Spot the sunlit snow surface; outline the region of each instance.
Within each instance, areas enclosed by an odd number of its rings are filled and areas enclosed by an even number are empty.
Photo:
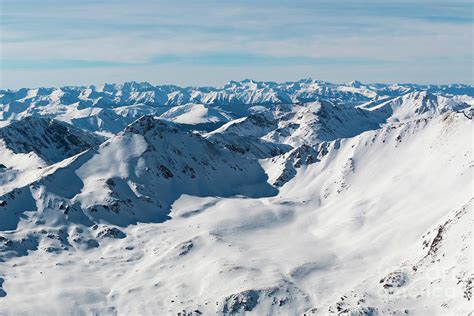
[[[468,315],[472,310],[473,265],[472,261],[473,137],[472,123],[473,87],[460,85],[444,86],[333,84],[310,80],[293,83],[232,82],[222,88],[183,88],[132,83],[116,86],[0,91],[0,261],[0,315],[91,315],[303,315]]]

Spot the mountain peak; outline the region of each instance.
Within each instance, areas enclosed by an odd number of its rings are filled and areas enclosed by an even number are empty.
[[[6,147],[16,153],[28,153],[33,152],[48,163],[55,163],[88,149],[99,145],[103,140],[103,138],[81,130],[63,122],[48,118],[34,117],[26,117],[25,119],[15,122],[0,129],[0,138],[5,143]]]
[[[177,133],[178,129],[174,123],[161,119],[156,118],[152,115],[144,115],[126,127],[124,131],[125,132],[136,134],[145,134],[151,131],[161,131]]]
[[[361,88],[363,84],[359,81],[356,80],[349,82],[348,85],[349,86],[356,88]]]

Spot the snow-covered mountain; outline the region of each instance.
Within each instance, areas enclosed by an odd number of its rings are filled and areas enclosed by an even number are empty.
[[[99,146],[105,139],[94,134],[76,128],[68,124],[54,120],[37,117],[26,117],[25,119],[14,122],[7,126],[0,128],[0,194],[24,185],[46,170],[52,165],[89,149]]]
[[[473,115],[474,88],[467,85],[364,84],[356,81],[341,85],[308,79],[295,82],[232,81],[222,87],[183,88],[132,82],[118,85],[7,90],[0,90],[0,315],[20,314],[193,315],[468,315],[472,310],[473,263],[472,258]]]
[[[190,103],[184,105],[172,107],[172,108],[161,115],[162,118],[178,123],[193,125],[209,123],[226,123],[234,118],[231,113],[227,113],[221,110],[211,107],[207,105],[199,104],[194,104]]]
[[[50,117],[67,122],[79,127],[103,132],[108,135],[117,133],[133,121],[144,115],[159,115],[167,112],[165,116],[183,123],[193,123],[197,120],[226,122],[230,115],[241,117],[249,114],[249,107],[257,105],[295,104],[326,100],[333,103],[353,106],[372,101],[387,100],[413,92],[425,91],[433,94],[451,97],[462,96],[471,101],[474,96],[474,87],[461,84],[443,85],[388,84],[366,84],[356,81],[345,84],[335,84],[318,80],[306,79],[294,82],[277,83],[273,82],[260,82],[247,79],[240,81],[232,81],[221,87],[180,87],[169,85],[154,86],[148,83],[127,82],[122,84],[105,84],[101,86],[46,88],[7,90],[0,90],[0,123],[4,125],[13,120],[17,120],[29,115]],[[177,106],[185,106],[180,108],[170,109]]]
[[[4,150],[8,150],[15,154],[24,154],[33,153],[40,158],[46,163],[53,163],[58,162],[100,144],[104,139],[92,134],[76,128],[68,124],[49,119],[33,117],[27,117],[24,119],[13,123],[0,129],[0,138],[5,146]]]
[[[436,95],[425,91],[420,92],[412,92],[384,102],[369,102],[361,105],[357,108],[367,110],[378,115],[384,120],[388,119],[394,121],[400,121],[409,120],[415,116],[431,116],[451,111],[460,111],[469,107],[469,99],[464,99],[451,98],[440,95]]]

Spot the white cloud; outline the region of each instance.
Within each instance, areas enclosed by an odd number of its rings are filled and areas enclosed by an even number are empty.
[[[425,81],[433,78],[430,74],[440,73],[454,81],[472,81],[472,64],[461,67],[473,55],[472,23],[460,22],[448,20],[441,23],[436,19],[444,18],[442,11],[433,3],[433,12],[426,12],[427,18],[423,17],[423,11],[416,7],[410,13],[410,6],[415,4],[429,10],[430,5],[423,1],[400,3],[407,6],[406,17],[403,10],[385,13],[353,1],[346,1],[345,4],[358,5],[351,16],[352,8],[329,2],[295,1],[227,2],[206,0],[201,2],[149,1],[128,2],[79,1],[48,1],[19,4],[13,1],[6,1],[2,11],[0,55],[5,62],[15,61],[16,66],[23,61],[30,63],[35,61],[74,60],[97,61],[133,64],[138,66],[103,70],[96,73],[91,69],[80,70],[84,84],[98,79],[96,75],[109,81],[127,76],[131,79],[149,78],[145,70],[151,67],[140,67],[162,56],[187,56],[225,54],[252,54],[261,56],[323,58],[346,60],[374,60],[374,65],[345,63],[326,65],[333,68],[326,74],[338,74],[339,78],[361,78],[365,76],[371,81]],[[67,82],[67,72],[59,69],[47,71],[43,69],[29,70],[4,67],[2,85],[28,84],[20,75],[26,72],[41,73],[38,77],[46,80],[55,73],[50,82]],[[216,82],[211,76],[226,77],[230,75],[251,77],[253,67],[229,67],[224,71],[221,65],[206,65],[206,71],[191,78],[193,82]],[[325,67],[308,64],[306,67],[278,66],[278,75],[291,77],[299,71],[301,77]],[[194,67],[178,64],[154,66],[187,77],[175,80],[185,82],[191,76],[186,70]],[[255,70],[255,76],[276,74],[275,67]],[[446,10],[450,19],[459,11]],[[358,76],[351,69],[365,72]],[[370,3],[377,7],[382,1]],[[388,61],[383,66],[376,61]],[[114,72],[124,71],[123,77]],[[249,75],[240,73],[245,68]],[[412,72],[415,68],[423,73]],[[393,73],[392,77],[383,74]]]

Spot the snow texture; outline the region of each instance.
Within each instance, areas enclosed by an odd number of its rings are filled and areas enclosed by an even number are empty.
[[[8,90],[0,90],[0,315],[417,315],[472,315],[472,288],[474,280],[472,256],[473,160],[473,124],[474,88],[467,85],[364,84],[356,81],[342,85],[309,79],[292,82],[232,81],[222,87],[175,87],[132,82],[116,85]]]

